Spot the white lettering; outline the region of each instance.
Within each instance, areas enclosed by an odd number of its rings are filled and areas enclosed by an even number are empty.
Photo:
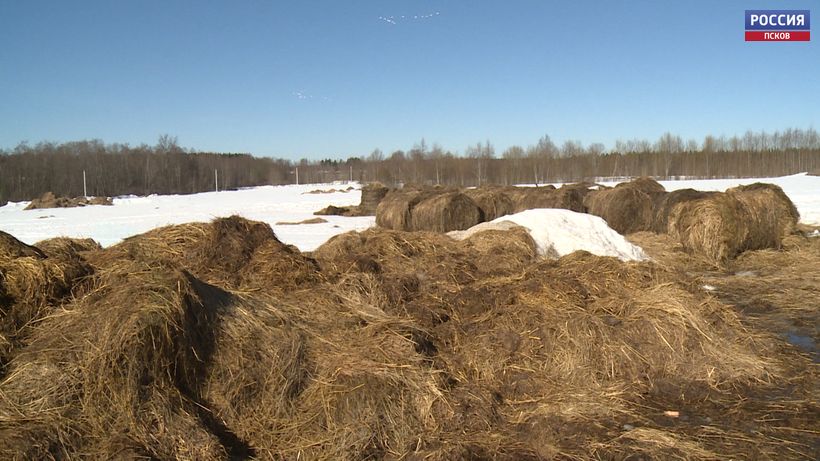
[[[797,26],[804,26],[805,24],[805,15],[801,14],[799,15],[797,15]]]
[[[753,15],[750,15],[751,23],[751,25],[755,25],[756,21],[757,23],[759,19],[759,16],[755,14],[751,14]]]
[[[765,32],[764,35],[764,39],[767,40],[790,40],[790,33],[788,32]]]

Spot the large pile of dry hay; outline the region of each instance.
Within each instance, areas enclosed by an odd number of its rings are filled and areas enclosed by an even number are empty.
[[[471,198],[461,192],[446,192],[441,194],[434,195],[419,202],[411,209],[411,230],[420,230],[438,232],[446,232],[467,229],[483,221],[482,211]]]
[[[808,421],[818,413],[803,402],[805,390],[756,408],[755,392],[771,390],[792,364],[806,359],[778,346],[778,339],[744,328],[733,309],[680,281],[681,276],[652,263],[628,263],[578,252],[556,261],[537,260],[530,235],[514,230],[479,232],[461,241],[434,232],[403,232],[378,228],[336,236],[313,253],[320,265],[280,290],[281,273],[311,260],[272,238],[256,223],[234,219],[182,228],[176,226],[134,238],[127,247],[103,250],[89,289],[34,326],[26,344],[16,353],[0,386],[0,456],[6,459],[25,458],[286,459],[622,459],[636,452],[651,458],[739,458],[754,452],[764,458],[806,456],[811,425],[802,423],[792,432],[781,419],[791,410],[804,410]],[[239,289],[232,291],[204,283],[195,273]],[[203,243],[219,244],[232,254],[217,258],[219,245],[208,254]],[[681,411],[679,420],[664,420],[664,410]],[[227,269],[235,270],[237,283],[222,280]]]
[[[9,355],[25,338],[34,322],[48,315],[59,305],[74,294],[78,287],[92,273],[92,269],[81,252],[99,248],[98,244],[91,239],[77,240],[62,238],[40,242],[42,249],[24,244],[8,234],[0,232],[0,366],[6,361]]]
[[[109,197],[77,197],[73,198],[61,197],[57,197],[51,192],[46,192],[41,197],[33,199],[25,209],[27,210],[53,208],[59,208],[80,207],[90,205],[113,205],[113,200]]]
[[[509,195],[501,188],[480,187],[482,188],[467,189],[463,192],[474,201],[482,211],[483,221],[491,221],[499,217],[515,213],[515,206]]]
[[[279,289],[292,288],[297,281],[313,280],[317,278],[315,264],[292,247],[287,246],[279,241],[268,224],[249,220],[236,216],[219,218],[209,223],[191,223],[162,227],[124,240],[120,243],[94,255],[93,263],[101,267],[121,259],[126,259],[138,261],[181,264],[194,275],[206,282],[228,289],[237,289],[249,283],[249,279],[264,273],[267,279],[262,285]],[[242,270],[250,264],[261,268],[248,275]],[[261,286],[256,282],[252,282],[257,289]],[[268,261],[267,256],[277,256]]]
[[[589,213],[603,218],[611,228],[624,235],[634,232],[650,230],[653,224],[654,206],[652,197],[635,187],[617,187],[609,189],[594,191],[587,194],[584,201]]]
[[[659,199],[655,202],[654,218],[653,223],[652,230],[657,233],[667,233],[669,216],[673,208],[679,203],[687,202],[697,200],[711,196],[716,192],[703,192],[688,188],[673,191],[667,194],[662,194]]]
[[[779,248],[783,239],[795,230],[799,217],[796,208],[779,187],[772,185],[756,184],[729,189],[726,193],[715,194],[708,197],[675,205],[670,213],[668,227],[670,233],[688,250],[702,255],[718,265],[723,265],[743,251],[770,248]]]

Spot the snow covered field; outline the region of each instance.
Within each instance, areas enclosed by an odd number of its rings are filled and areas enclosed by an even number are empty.
[[[251,219],[269,223],[282,241],[295,245],[304,251],[311,251],[334,235],[352,230],[362,230],[374,225],[374,217],[347,217],[327,216],[328,223],[304,225],[275,225],[281,221],[300,221],[314,217],[312,213],[330,204],[341,206],[359,204],[360,191],[340,192],[324,194],[304,194],[311,190],[345,189],[347,185],[324,184],[320,185],[267,186],[243,190],[181,195],[116,198],[113,206],[92,206],[79,208],[24,210],[28,202],[10,203],[0,209],[0,230],[7,232],[27,243],[58,236],[93,238],[107,247],[128,236],[138,234],[159,226],[197,221],[208,221],[214,218],[236,214]],[[820,177],[800,174],[787,177],[756,179],[662,181],[667,190],[686,188],[703,190],[721,190],[741,184],[768,182],[779,185],[795,203],[801,215],[801,221],[820,226]]]
[[[10,203],[0,209],[0,229],[29,244],[51,237],[61,236],[93,238],[104,246],[115,244],[124,238],[166,225],[210,220],[235,214],[270,224],[279,238],[286,243],[294,244],[303,251],[311,251],[335,234],[372,227],[376,220],[372,217],[354,217],[323,216],[329,223],[302,225],[276,225],[277,221],[296,222],[315,217],[312,213],[331,204],[339,206],[359,205],[361,193],[356,184],[356,190],[321,194],[306,194],[313,190],[346,189],[349,185],[312,185],[266,186],[242,190],[201,193],[197,194],[115,198],[113,206],[24,210],[29,202]]]

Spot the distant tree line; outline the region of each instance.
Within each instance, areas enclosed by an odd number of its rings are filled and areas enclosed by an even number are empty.
[[[576,181],[610,177],[651,176],[661,179],[681,177],[701,178],[752,177],[778,176],[820,170],[820,137],[814,129],[789,129],[781,132],[747,132],[744,136],[722,137],[707,136],[701,141],[687,140],[667,132],[654,142],[643,140],[617,141],[609,152],[600,142],[584,146],[580,141],[567,141],[557,147],[547,135],[528,148],[513,145],[498,155],[489,141],[467,147],[461,155],[445,150],[435,143],[429,147],[424,139],[407,151],[398,150],[387,155],[377,149],[367,156],[333,159],[292,161],[241,154],[204,153],[181,148],[174,137],[162,135],[155,146],[142,145],[135,148],[124,144],[106,144],[98,140],[61,143],[21,144],[11,150],[0,150],[0,203],[30,199],[49,191],[59,196],[79,196],[83,194],[83,175],[85,171],[88,196],[102,196],[191,193],[272,184],[317,183],[341,180],[378,181],[391,185],[411,183],[468,186],[488,184],[523,184]]]

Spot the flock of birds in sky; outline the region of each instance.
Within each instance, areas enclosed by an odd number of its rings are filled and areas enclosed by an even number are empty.
[[[427,20],[435,17],[441,14],[438,10],[429,14],[417,15],[386,16],[379,16],[378,19],[392,25],[396,25],[402,22],[417,21]],[[302,91],[295,91],[291,93],[296,99],[305,101],[310,100],[314,100],[331,101],[331,99],[325,96],[317,97]]]
[[[422,15],[418,15],[384,16],[379,16],[378,19],[392,25],[396,25],[400,22],[412,21],[427,20],[440,15],[440,12],[437,11],[432,13]]]

